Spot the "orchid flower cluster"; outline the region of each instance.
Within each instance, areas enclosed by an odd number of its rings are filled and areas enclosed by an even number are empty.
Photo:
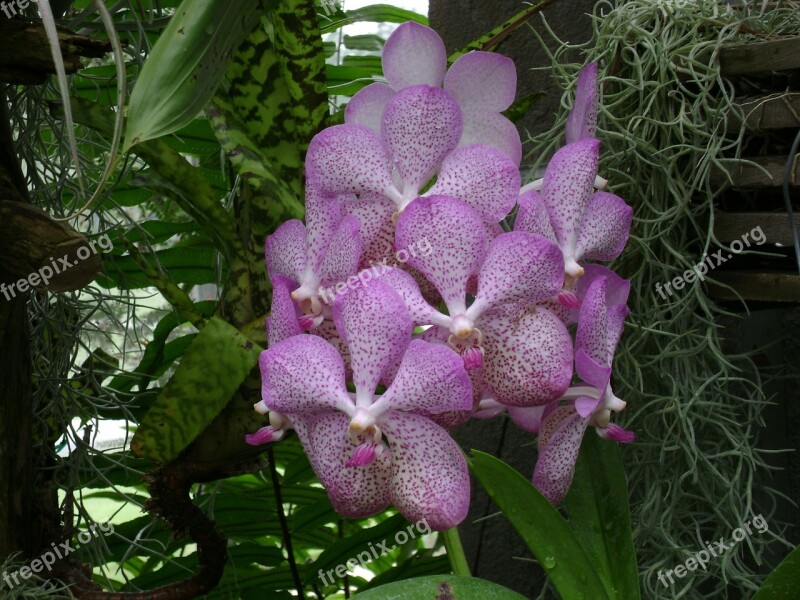
[[[306,221],[286,221],[266,241],[266,264],[274,292],[267,326],[268,349],[261,354],[262,398],[255,410],[269,415],[270,425],[246,437],[250,444],[274,443],[294,428],[336,511],[350,518],[368,517],[392,505],[411,521],[425,520],[437,531],[455,526],[466,517],[471,493],[465,456],[447,431],[473,417],[486,418],[506,411],[520,427],[539,434],[539,455],[532,481],[552,503],[561,502],[570,485],[582,436],[591,425],[605,438],[629,443],[634,435],[609,422],[612,413],[625,408],[610,386],[612,361],[627,313],[628,282],[594,261],[611,261],[621,253],[628,237],[633,211],[619,196],[597,189],[607,182],[598,176],[600,142],[594,137],[598,106],[597,65],[589,64],[579,76],[576,102],[566,125],[566,144],[552,157],[542,180],[520,187],[521,143],[515,126],[503,115],[517,93],[514,62],[500,55],[477,51],[461,56],[448,70],[444,43],[432,29],[410,22],[399,26],[386,42],[382,59],[386,82],[367,85],[347,105],[344,124],[326,128],[311,141],[306,160]],[[402,264],[388,264],[385,258],[410,248],[424,247],[428,252],[406,252]]]

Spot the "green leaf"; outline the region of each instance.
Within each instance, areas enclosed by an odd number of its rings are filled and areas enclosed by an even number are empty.
[[[403,23],[407,21],[414,21],[424,25],[428,25],[428,20],[426,16],[413,11],[408,10],[385,4],[375,4],[358,9],[345,12],[345,18],[322,26],[321,31],[323,34],[340,29],[342,27],[357,22],[398,23]]]
[[[361,552],[369,552],[368,543],[373,542],[387,542],[387,546],[394,543],[393,535],[408,525],[408,521],[401,515],[397,514],[387,519],[374,527],[362,529],[353,535],[338,541],[322,553],[312,564],[308,565],[305,580],[310,581],[318,579],[320,570],[325,571],[346,563],[347,559],[354,558]]]
[[[131,447],[137,456],[144,457],[157,462],[167,462],[173,459],[195,439],[223,409],[238,387],[256,364],[261,350],[231,325],[219,318],[211,317],[187,350],[176,372],[146,415],[132,440]]]
[[[493,500],[523,539],[530,550],[539,561],[562,598],[582,598],[594,600],[609,599],[604,586],[593,566],[569,526],[557,511],[524,476],[500,460],[490,455],[473,450],[470,462],[470,468]]]
[[[791,600],[796,599],[800,588],[800,547],[797,547],[784,559],[768,577],[752,600]]]
[[[178,130],[192,121],[208,103],[221,81],[233,52],[249,32],[259,17],[260,3],[255,0],[240,0],[236,2],[221,2],[213,0],[184,0],[179,7],[150,53],[132,91],[127,114],[128,118],[124,151],[143,141],[160,137]]]
[[[389,597],[393,600],[420,600],[436,598],[458,600],[524,600],[523,596],[509,589],[488,581],[469,577],[461,577],[450,575],[434,575],[399,581],[358,593],[353,597],[362,600],[385,600]]]
[[[624,600],[639,600],[640,594],[636,557],[632,539],[627,482],[618,444],[606,441],[595,435],[588,435],[584,437],[576,467],[574,479],[564,504],[569,516],[568,523],[605,585],[609,597]]]
[[[174,247],[156,252],[149,256],[154,256],[163,269],[167,272],[171,281],[182,284],[197,285],[208,283],[214,283],[217,279],[216,265],[217,253],[215,249],[209,247],[191,248]],[[97,283],[106,288],[117,287],[121,289],[134,289],[152,286],[152,282],[144,273],[133,257],[128,255],[120,257],[105,256],[103,262],[107,274],[98,276]]]

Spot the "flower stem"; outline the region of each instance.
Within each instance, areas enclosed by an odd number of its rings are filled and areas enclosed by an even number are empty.
[[[471,577],[470,571],[460,538],[457,527],[453,527],[442,532],[442,534],[447,554],[453,574],[462,576]]]

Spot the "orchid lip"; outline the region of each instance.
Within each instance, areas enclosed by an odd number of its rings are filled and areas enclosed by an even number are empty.
[[[366,442],[357,446],[350,458],[345,464],[346,467],[358,467],[367,466],[373,463],[375,459],[381,456],[386,449],[385,445],[380,442]]]

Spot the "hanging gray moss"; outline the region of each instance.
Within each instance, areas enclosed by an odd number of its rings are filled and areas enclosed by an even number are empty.
[[[782,525],[773,513],[779,492],[769,487],[769,457],[758,445],[763,432],[762,412],[767,403],[756,370],[747,356],[724,354],[722,321],[732,315],[709,298],[702,284],[693,283],[663,300],[654,287],[669,281],[718,249],[712,234],[712,204],[719,190],[711,185],[711,170],[728,165],[738,154],[742,131],[727,129],[726,114],[735,110],[733,87],[722,78],[713,57],[723,44],[800,31],[800,10],[790,5],[760,15],[761,2],[748,9],[707,1],[637,0],[597,5],[593,19],[594,37],[582,50],[582,64],[566,64],[567,57],[576,58],[576,47],[562,42],[551,58],[556,75],[565,87],[572,84],[584,61],[599,61],[603,93],[598,135],[604,145],[600,174],[610,180],[610,190],[626,199],[635,208],[631,242],[615,268],[632,281],[631,314],[614,364],[615,392],[629,403],[619,422],[638,433],[637,443],[622,449],[630,484],[634,532],[644,599],[749,597],[764,578],[763,556],[769,544],[773,553],[785,554]],[[748,536],[739,545],[710,561],[706,570],[690,571],[668,588],[658,581],[658,571],[672,569],[719,538],[730,540],[733,531],[761,512],[770,530]],[[563,123],[575,93],[571,89],[562,99],[563,110],[552,129],[530,140],[536,172],[563,142]],[[753,500],[756,489],[761,505]]]

